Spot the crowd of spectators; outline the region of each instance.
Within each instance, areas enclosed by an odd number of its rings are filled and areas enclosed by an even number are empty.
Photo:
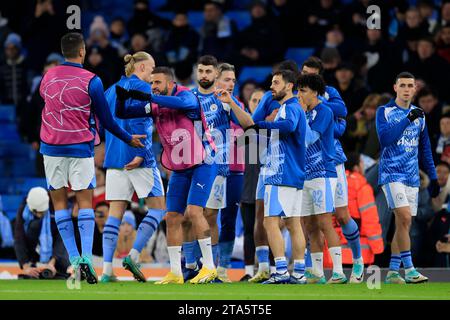
[[[417,79],[417,92],[413,103],[424,110],[440,184],[442,188],[438,199],[432,201],[426,193],[427,178],[424,174],[419,203],[419,213],[412,228],[413,250],[418,266],[449,266],[448,257],[437,252],[445,245],[445,235],[449,233],[450,214],[447,206],[450,184],[448,177],[450,169],[450,39],[450,1],[426,0],[409,1],[405,0],[378,1],[362,0],[346,1],[332,0],[299,1],[289,0],[262,0],[249,2],[250,24],[242,29],[224,13],[235,8],[236,1],[167,0],[162,10],[174,12],[172,21],[151,10],[147,0],[135,0],[130,20],[98,14],[85,31],[87,50],[85,67],[100,76],[106,89],[123,74],[123,55],[143,50],[155,57],[157,65],[167,65],[173,68],[179,82],[188,86],[194,86],[193,66],[199,55],[212,54],[220,60],[235,64],[238,75],[244,66],[272,66],[283,59],[289,47],[311,47],[324,64],[324,79],[338,90],[348,108],[347,129],[342,141],[345,153],[357,151],[375,164],[379,156],[380,150],[375,124],[376,108],[393,98],[393,80],[400,71],[410,71]],[[40,113],[43,107],[37,89],[42,74],[49,68],[60,63],[62,58],[59,54],[59,40],[64,31],[66,1],[38,0],[37,3],[26,1],[4,2],[0,4],[0,75],[0,104],[14,104],[17,109],[19,131],[24,141],[30,143],[36,151],[39,147]],[[376,164],[364,173],[374,189],[386,248],[388,248],[393,229],[393,219],[386,206],[381,190],[376,184]],[[240,84],[237,94],[247,107],[253,91],[266,84],[250,80]],[[377,4],[381,10],[381,29],[367,29],[367,6]],[[193,28],[188,18],[188,10],[203,11],[204,22],[200,28]],[[96,205],[104,203],[100,183],[96,195]],[[81,9],[93,5],[88,1],[69,1],[81,5]],[[100,170],[97,174],[97,183],[105,180]],[[95,163],[101,168],[101,155]]]

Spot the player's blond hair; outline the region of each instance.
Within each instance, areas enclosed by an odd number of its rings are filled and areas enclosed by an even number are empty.
[[[129,54],[125,55],[124,60],[125,64],[126,62],[125,69],[125,73],[127,77],[131,75],[135,70],[135,64],[139,62],[152,59],[152,56],[146,52],[142,51],[140,51],[133,54]]]

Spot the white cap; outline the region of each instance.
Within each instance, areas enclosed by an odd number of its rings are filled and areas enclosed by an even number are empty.
[[[49,198],[47,190],[41,187],[35,187],[31,189],[30,189],[29,193],[28,193],[26,201],[28,206],[30,210],[35,210],[39,212],[44,212],[48,210],[49,208]]]

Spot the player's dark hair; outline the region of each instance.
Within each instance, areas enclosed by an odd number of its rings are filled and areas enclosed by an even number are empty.
[[[198,60],[198,65],[202,64],[203,65],[208,66],[210,65],[217,69],[218,65],[218,61],[217,58],[211,55],[203,55],[205,56],[201,56]]]
[[[353,151],[354,152],[350,152],[345,156],[347,156],[347,160],[345,163],[345,169],[351,171],[353,171],[354,166],[359,166],[361,158],[361,156],[359,152]]]
[[[80,48],[84,45],[84,39],[82,33],[72,32],[68,33],[61,38],[61,51],[64,57],[69,59],[73,58],[77,58],[79,53]]]
[[[174,74],[171,68],[163,66],[158,66],[160,67],[155,67],[152,72],[152,74],[163,74],[171,81],[173,81],[175,78]]]
[[[303,74],[299,76],[297,84],[299,88],[308,88],[318,93],[318,95],[323,95],[325,92],[325,83],[322,77],[322,76],[315,74]]]
[[[302,70],[304,66],[311,68],[317,69],[319,72],[319,74],[322,74],[323,70],[323,64],[321,60],[318,57],[312,56],[308,58],[307,58],[302,65]]]
[[[295,73],[298,73],[298,67],[297,63],[293,60],[289,59],[290,60],[285,60],[277,64],[274,68],[274,72],[276,72],[282,70],[287,70],[291,71]]]
[[[396,84],[398,80],[401,79],[415,79],[415,77],[412,73],[408,72],[402,72],[400,73],[396,76],[394,84],[395,82]]]
[[[286,84],[288,83],[292,83],[293,85],[292,91],[293,90],[295,90],[296,84],[296,73],[290,70],[279,70],[275,72],[274,71],[273,76],[277,76],[277,75],[281,76],[283,80]]]

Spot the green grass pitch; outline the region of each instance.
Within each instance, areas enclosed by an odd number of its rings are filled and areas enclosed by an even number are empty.
[[[92,285],[83,282],[80,289],[68,290],[65,281],[25,280],[13,281],[4,279],[0,284],[0,300],[16,300],[20,299],[47,300],[124,300],[128,299],[137,300],[252,300],[310,300],[323,299],[328,300],[332,299],[343,300],[374,300],[378,299],[395,300],[407,300],[411,299],[428,300],[450,300],[450,283],[429,283],[414,285],[381,285],[381,289],[368,289],[366,284],[354,285],[267,285],[240,283],[224,284],[186,285],[155,285],[151,283],[124,282]]]

